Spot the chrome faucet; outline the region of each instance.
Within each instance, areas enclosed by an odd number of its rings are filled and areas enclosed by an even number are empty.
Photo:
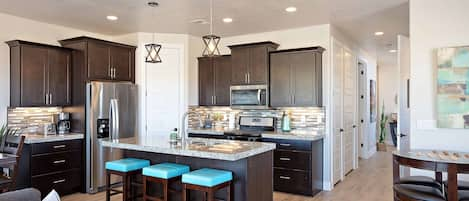
[[[196,112],[192,112],[188,111],[183,114],[181,125],[180,131],[181,137],[182,142],[184,143],[186,139],[186,120],[189,114],[194,114],[198,117],[199,123],[199,128],[202,128],[203,126],[203,124],[202,119],[200,114]]]

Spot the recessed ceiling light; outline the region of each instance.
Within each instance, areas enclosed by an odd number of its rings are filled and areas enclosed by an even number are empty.
[[[110,15],[106,17],[108,20],[113,21],[118,20],[118,17],[113,15]]]
[[[229,23],[233,22],[233,19],[231,18],[223,18],[223,22],[225,23]]]
[[[388,51],[391,53],[396,53],[398,51],[396,49],[392,49]]]
[[[374,33],[376,37],[377,36],[381,36],[384,35],[384,32],[379,31]]]
[[[297,8],[292,6],[290,7],[288,7],[284,10],[291,13],[292,12],[296,12],[297,10]]]

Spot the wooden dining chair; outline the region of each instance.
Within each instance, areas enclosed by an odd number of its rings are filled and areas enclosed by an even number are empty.
[[[10,169],[12,174],[10,175],[5,176],[5,175],[0,176],[0,192],[6,192],[12,190],[14,190],[16,185],[16,179],[18,171],[18,167],[19,163],[22,153],[25,137],[23,136],[13,136],[9,135],[5,137],[4,137],[0,152],[8,154],[16,155],[17,156],[16,161],[14,164],[8,167],[0,167],[2,168],[6,168]]]

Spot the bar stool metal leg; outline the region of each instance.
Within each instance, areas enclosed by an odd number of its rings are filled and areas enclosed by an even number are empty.
[[[109,171],[106,171],[106,201],[110,201],[110,187],[111,189],[110,182],[110,175]]]

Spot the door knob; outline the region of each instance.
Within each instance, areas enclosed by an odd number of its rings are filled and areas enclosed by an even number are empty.
[[[402,134],[401,132],[400,137],[406,137],[408,135],[404,134]]]
[[[344,128],[343,130],[342,128],[338,131],[343,132],[344,132]]]

